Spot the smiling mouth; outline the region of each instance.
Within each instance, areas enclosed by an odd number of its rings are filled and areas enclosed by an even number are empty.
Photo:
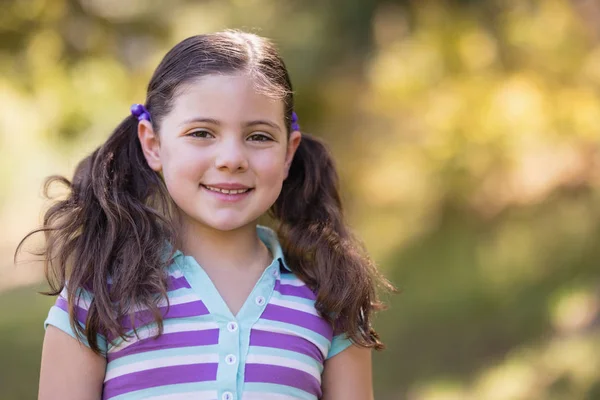
[[[225,189],[204,185],[202,184],[201,186],[208,190],[219,193],[227,194],[231,195],[240,194],[246,193],[254,189],[250,188],[238,189]]]

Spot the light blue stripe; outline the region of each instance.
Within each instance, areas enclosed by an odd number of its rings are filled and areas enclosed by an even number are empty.
[[[195,296],[195,292],[190,288],[183,287],[172,291],[167,291],[167,295],[169,299],[194,294]],[[197,299],[189,301],[195,301],[199,299],[196,295]],[[186,303],[181,303],[184,304]]]
[[[76,339],[80,340],[85,346],[90,347],[90,346],[85,336],[79,335],[75,332],[73,330],[70,324],[69,314],[58,306],[52,306],[44,323],[44,329],[47,329],[47,325],[52,325]],[[107,350],[107,342],[105,337],[99,334],[97,336],[97,343],[100,350],[104,355]]]
[[[107,371],[129,364],[150,360],[154,360],[167,357],[173,357],[191,355],[209,354],[211,353],[218,354],[219,350],[219,344],[213,345],[195,346],[165,349],[146,351],[142,353],[137,353],[121,357],[108,363],[107,366]]]
[[[77,289],[75,298],[77,301],[78,297],[79,296],[80,296],[79,299],[89,302],[93,299],[93,295],[88,291],[82,288],[78,288],[80,289]]]
[[[150,397],[171,394],[210,390],[217,390],[217,385],[215,381],[208,382],[190,383],[185,383],[155,387],[127,393],[111,398],[111,400],[141,400]],[[215,391],[215,400],[217,399]]]
[[[314,308],[315,306],[315,300],[308,299],[296,296],[282,295],[278,292],[274,290],[274,294],[275,296],[276,294],[279,299],[295,303],[302,304],[310,306]]]
[[[276,348],[267,347],[259,346],[250,346],[249,351],[249,355],[260,355],[281,357],[298,361],[310,367],[317,367],[321,374],[323,370],[323,365],[310,356],[292,351]]]
[[[163,320],[163,327],[171,326],[181,324],[188,324],[199,323],[214,322],[212,316],[209,314],[205,314],[207,315],[189,317],[177,318],[170,318]],[[156,322],[150,322],[152,323],[137,328],[138,335],[142,334],[149,330],[155,330],[157,326]],[[119,345],[124,342],[124,339],[120,337],[116,337],[110,347],[120,346]],[[134,336],[126,340],[129,341],[137,341],[137,338]],[[128,335],[133,335],[133,330],[127,332]],[[216,329],[218,326],[214,323],[214,327],[209,329]]]
[[[308,339],[312,342],[318,344],[326,349],[328,349],[330,345],[330,341],[326,338],[315,332],[309,329],[296,325],[279,321],[269,320],[261,318],[259,321],[261,326],[266,328],[266,330],[269,330],[269,327],[273,327],[271,331],[274,332],[276,328],[286,329],[291,332],[298,334],[298,336],[304,337]],[[259,329],[254,326],[253,328]]]

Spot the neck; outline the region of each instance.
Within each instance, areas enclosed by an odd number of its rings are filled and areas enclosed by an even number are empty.
[[[221,231],[195,222],[183,221],[180,226],[181,232],[181,249],[184,254],[192,256],[206,270],[218,269],[223,270],[245,270],[251,268],[263,268],[267,266],[272,258],[267,248],[258,236],[255,222],[233,230]]]

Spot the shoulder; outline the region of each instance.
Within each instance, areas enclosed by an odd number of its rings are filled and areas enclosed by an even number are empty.
[[[94,298],[92,291],[82,288],[74,289],[72,297],[66,286],[58,296],[54,304],[50,309],[47,317],[43,324],[46,331],[50,325],[55,327],[89,347],[91,346],[83,333],[85,329],[88,318],[88,313]],[[96,341],[101,353],[106,353],[107,347],[107,341],[105,335],[100,332],[96,336]],[[80,332],[74,325],[79,324],[83,329]]]

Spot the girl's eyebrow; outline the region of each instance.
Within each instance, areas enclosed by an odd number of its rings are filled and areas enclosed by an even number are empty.
[[[197,123],[200,122],[212,124],[217,126],[221,126],[221,122],[215,119],[211,118],[205,118],[198,117],[194,118],[188,119],[179,124],[182,126],[193,123]],[[277,130],[281,130],[279,126],[275,123],[271,121],[267,120],[253,120],[246,123],[245,126],[246,127],[258,125],[265,125]]]
[[[183,126],[188,124],[202,122],[211,124],[216,125],[220,125],[220,122],[218,120],[210,118],[203,118],[197,117],[195,118],[187,119],[180,124],[180,126]]]
[[[268,120],[253,120],[255,121],[250,121],[245,124],[246,126],[247,127],[257,125],[265,125],[277,130],[280,130],[280,127],[275,123]]]

